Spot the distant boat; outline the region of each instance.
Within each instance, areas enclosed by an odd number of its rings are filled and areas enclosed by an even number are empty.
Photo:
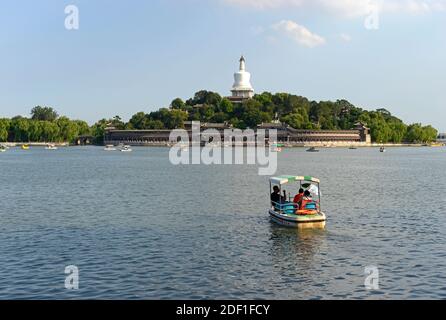
[[[274,152],[278,152],[278,153],[283,151],[282,147],[284,146],[281,144],[272,144],[271,147],[271,151]]]
[[[381,147],[380,150],[381,153],[385,153],[386,151],[387,150],[383,147]]]
[[[115,151],[117,150],[115,146],[113,145],[106,145],[104,149],[104,151]]]
[[[126,145],[125,145],[119,150],[122,152],[131,152],[133,151],[130,146]]]
[[[7,148],[5,146],[1,145],[0,148],[0,152],[6,152],[7,150]]]
[[[309,148],[311,149],[305,150],[308,152],[319,152],[319,150],[314,147]]]
[[[357,148],[352,146],[348,148],[351,150],[357,150]]]
[[[49,144],[44,148],[47,150],[58,150],[58,146],[57,148],[54,144]]]
[[[446,145],[443,143],[433,143],[428,146],[433,147],[442,147]]]
[[[30,148],[31,147],[27,144],[25,144],[21,146],[21,149],[24,150],[29,150]]]

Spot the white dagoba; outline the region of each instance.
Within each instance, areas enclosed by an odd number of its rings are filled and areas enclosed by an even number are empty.
[[[251,78],[251,74],[246,71],[246,66],[245,59],[242,55],[240,59],[240,64],[239,71],[234,74],[234,78],[235,82],[231,91],[232,93],[232,98],[237,99],[248,99],[254,97],[254,90],[250,82]]]

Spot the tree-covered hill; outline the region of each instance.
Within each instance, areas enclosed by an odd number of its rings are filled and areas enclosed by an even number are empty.
[[[260,124],[278,120],[296,129],[333,130],[348,130],[353,128],[357,122],[362,122],[370,127],[373,141],[383,143],[426,143],[435,141],[438,133],[432,126],[423,126],[419,124],[407,125],[384,108],[373,111],[368,111],[353,105],[345,100],[313,102],[304,97],[286,93],[278,93],[274,94],[267,92],[257,95],[241,104],[234,104],[226,98],[221,97],[218,93],[207,91],[199,91],[193,97],[185,102],[179,98],[172,101],[170,108],[163,108],[155,112],[148,113],[140,112],[134,115],[128,123],[114,122],[115,126],[124,129],[171,129],[182,127],[185,121],[195,121],[221,123],[226,122],[237,128],[254,128]]]

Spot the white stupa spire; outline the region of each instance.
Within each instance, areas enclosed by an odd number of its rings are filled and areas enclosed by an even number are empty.
[[[239,70],[241,71],[245,71],[246,69],[245,63],[245,59],[243,55],[242,55],[240,59],[240,65]]]

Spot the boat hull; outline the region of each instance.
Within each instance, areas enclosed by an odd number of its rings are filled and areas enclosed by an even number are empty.
[[[305,229],[308,228],[325,228],[326,222],[326,217],[324,213],[320,213],[315,215],[308,215],[302,216],[286,214],[281,214],[271,209],[270,208],[269,213],[270,217],[273,222],[282,226],[293,228]]]

